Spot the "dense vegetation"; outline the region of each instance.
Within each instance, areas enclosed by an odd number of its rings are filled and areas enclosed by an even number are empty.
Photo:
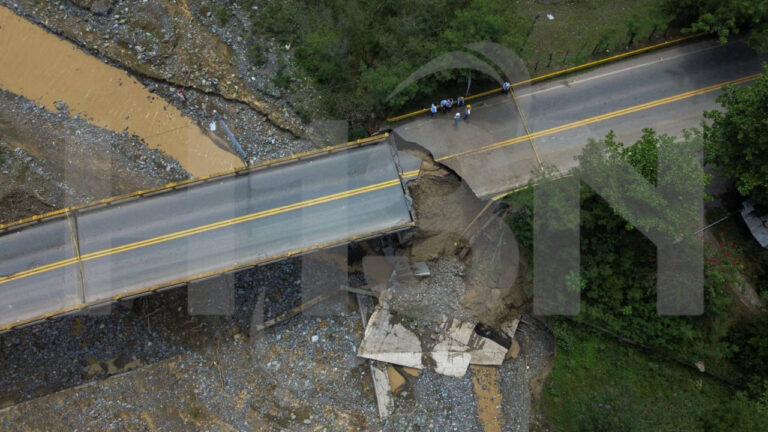
[[[697,430],[713,432],[768,430],[768,314],[755,319],[745,318],[733,326],[729,284],[738,284],[737,274],[742,268],[737,246],[727,241],[717,241],[705,246],[705,314],[696,317],[660,316],[656,308],[656,247],[583,182],[580,199],[581,261],[581,313],[574,318],[554,318],[552,322],[557,338],[559,351],[552,374],[545,385],[544,401],[546,414],[555,430],[598,431],[616,431]],[[618,142],[612,132],[601,142],[591,141],[581,155],[581,171],[587,167],[608,171],[619,167],[618,160],[627,162],[650,183],[656,185],[659,160],[663,166],[676,156],[684,168],[674,174],[670,184],[681,190],[704,186],[709,180],[701,171],[699,162],[673,150],[685,146],[701,147],[702,135],[688,132],[680,140],[647,129],[638,142],[628,146]],[[527,255],[532,258],[532,193],[530,189],[513,195],[508,199],[515,211],[509,221]],[[689,362],[703,361],[707,368],[735,383],[739,393],[714,379],[685,370],[665,358]],[[631,185],[616,183],[612,195],[623,188],[627,200],[645,201],[652,206],[664,206],[644,191]],[[678,222],[674,214],[663,218],[639,219],[638,223],[674,231]],[[614,334],[649,348],[651,356],[604,334]],[[536,181],[548,181],[544,176]]]
[[[728,345],[721,341],[724,331],[719,322],[727,307],[726,285],[733,279],[736,263],[724,258],[729,254],[728,245],[709,245],[707,253],[705,287],[705,315],[696,317],[660,316],[656,311],[656,247],[635,227],[630,225],[592,189],[582,183],[581,194],[581,266],[582,312],[576,319],[602,327],[637,342],[691,361],[709,358],[714,352],[720,358],[728,353]],[[594,170],[611,171],[619,159],[629,162],[650,184],[656,184],[657,161],[661,153],[666,164],[675,154],[684,159],[684,154],[673,150],[682,146],[700,146],[701,136],[690,133],[680,140],[646,130],[641,140],[629,147],[617,141],[612,133],[602,142],[591,141],[580,157],[582,166],[591,165]],[[512,197],[520,209],[510,222],[524,247],[532,251],[532,195],[529,191]],[[670,215],[663,210],[665,204],[628,188],[626,194],[627,200],[645,201],[653,207],[658,207],[663,217],[652,217],[640,223],[677,233],[676,221],[688,217],[685,213]],[[687,168],[678,170],[670,183],[681,190],[699,187],[702,192],[707,180],[695,159],[678,161]],[[617,189],[627,185],[616,184]]]
[[[732,390],[721,382],[675,364],[645,355],[638,350],[596,333],[582,326],[560,320],[555,322],[555,330],[558,342],[558,352],[553,369],[544,386],[543,403],[548,422],[554,431],[601,432],[646,432],[669,431],[741,432],[768,430],[768,407],[760,402],[748,399],[741,392],[734,395]]]
[[[689,32],[706,32],[713,33],[719,36],[721,42],[726,42],[730,37],[740,34],[747,34],[750,45],[761,51],[768,51],[768,3],[764,0],[667,0],[666,9],[681,24],[688,27]]]
[[[457,76],[465,76],[467,71],[451,71],[438,74],[432,79],[420,81],[418,88],[413,85],[391,100],[386,101],[387,96],[404,79],[419,67],[440,54],[462,48],[467,42],[482,41],[494,41],[516,50],[521,50],[531,23],[516,13],[516,2],[495,0],[465,0],[454,2],[443,0],[401,0],[384,2],[364,0],[336,0],[328,2],[308,2],[297,0],[265,2],[254,22],[254,31],[272,36],[295,47],[295,56],[301,68],[309,74],[321,88],[328,103],[329,114],[348,119],[357,124],[384,111],[401,107],[403,103],[419,94],[436,94],[439,86]]]
[[[741,87],[728,86],[717,99],[724,111],[716,110],[706,112],[705,117],[712,122],[704,125],[704,137],[707,145],[706,161],[714,165],[720,175],[734,180],[738,191],[743,197],[751,197],[757,205],[768,206],[768,121],[766,121],[766,107],[768,107],[768,74],[764,73],[752,85]]]

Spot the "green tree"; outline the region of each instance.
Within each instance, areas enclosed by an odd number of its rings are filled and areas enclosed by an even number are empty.
[[[707,32],[717,34],[723,44],[733,35],[744,33],[749,33],[749,44],[761,51],[768,50],[768,3],[764,0],[666,0],[666,11],[676,17],[678,22],[688,27],[687,30],[691,32]]]
[[[314,82],[324,100],[333,102],[324,106],[328,115],[349,120],[354,128],[374,128],[378,119],[401,107],[411,99],[431,97],[439,86],[466,80],[466,70],[445,71],[421,80],[388,101],[387,96],[396,86],[421,66],[447,52],[463,49],[466,44],[484,41],[495,42],[519,51],[524,44],[524,38],[531,25],[530,20],[516,13],[517,1],[499,0],[395,0],[383,2],[376,0],[345,0],[315,1],[283,0],[265,2],[253,19],[251,30],[265,38],[273,37],[282,42],[291,44],[298,65]]]
[[[689,360],[698,360],[715,352],[718,358],[728,354],[729,344],[720,343],[724,331],[718,320],[724,316],[729,300],[726,290],[727,284],[732,282],[734,267],[728,263],[711,260],[705,265],[705,315],[697,317],[659,316],[656,307],[656,246],[637,229],[620,216],[622,206],[644,202],[654,210],[637,222],[645,228],[673,234],[678,233],[692,216],[684,206],[677,214],[645,188],[623,182],[614,182],[608,192],[619,201],[611,205],[584,183],[581,188],[580,237],[581,244],[580,269],[582,306],[580,315],[576,318],[602,327],[643,344]],[[639,141],[627,147],[611,133],[602,141],[591,141],[582,152],[579,170],[609,172],[625,168],[624,162],[630,164],[649,184],[658,185],[659,161],[678,167],[665,182],[673,190],[685,191],[696,190],[702,191],[708,180],[695,154],[678,151],[683,147],[701,148],[701,135],[696,133],[687,133],[680,139],[656,133],[648,128]],[[521,243],[532,257],[532,198],[529,190],[507,200],[516,211],[509,219],[509,223]],[[564,222],[555,217],[545,219],[555,229]],[[683,240],[696,238],[687,235]],[[550,177],[557,173],[546,172]]]
[[[751,394],[759,396],[768,391],[768,312],[752,320],[745,320],[735,325],[729,332],[728,338],[730,343],[734,346],[734,350],[729,357],[746,375],[751,377],[748,385]]]
[[[750,196],[759,205],[768,205],[768,120],[765,113],[768,106],[768,74],[763,73],[752,86],[739,87],[727,86],[717,100],[723,108],[723,112],[716,110],[705,112],[705,118],[711,120],[711,124],[705,124],[703,130],[706,149],[706,161],[713,164],[719,174],[734,180],[739,193],[744,196]]]

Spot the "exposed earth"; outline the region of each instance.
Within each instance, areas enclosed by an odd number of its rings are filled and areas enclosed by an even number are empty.
[[[389,420],[379,420],[369,364],[355,354],[364,330],[352,295],[333,291],[329,299],[291,319],[257,333],[253,326],[275,317],[307,301],[302,289],[309,269],[322,283],[323,254],[317,254],[239,272],[235,277],[236,307],[233,316],[189,316],[185,289],[177,289],[76,316],[65,317],[0,335],[0,424],[4,430],[365,430],[414,431],[527,430],[537,384],[554,356],[554,340],[545,325],[526,315],[525,265],[520,265],[517,242],[499,214],[489,213],[467,233],[463,232],[484,205],[453,172],[426,160],[420,178],[409,185],[419,223],[412,242],[398,247],[396,253],[413,262],[426,262],[432,276],[414,284],[393,287],[392,305],[428,333],[446,316],[493,325],[512,317],[523,317],[508,359],[500,368],[474,367],[462,379],[447,377],[428,370],[417,376],[406,376]],[[90,0],[40,2],[0,0],[8,9],[102,61],[103,66],[125,71],[143,97],[157,102],[158,112],[172,109],[219,151],[235,155],[226,133],[206,127],[216,112],[228,125],[245,150],[247,163],[273,159],[329,144],[322,129],[306,122],[315,112],[311,86],[295,81],[289,89],[279,88],[271,80],[284,47],[270,46],[265,64],[257,68],[247,60],[248,41],[240,35],[247,24],[246,3],[235,5],[233,17],[224,25],[216,19],[210,2],[192,0],[163,2]],[[118,127],[96,121],[91,100],[40,100],[0,88],[0,224],[99,199],[182,180],[201,173],[199,164],[193,173],[166,148],[150,146],[153,136],[138,127]],[[369,241],[336,252],[354,257],[340,265],[351,286],[362,285],[361,255],[383,253],[381,241]],[[93,86],[118,84],[93,82]]]

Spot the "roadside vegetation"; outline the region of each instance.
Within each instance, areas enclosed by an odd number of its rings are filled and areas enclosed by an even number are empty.
[[[765,52],[768,48],[768,2],[760,0],[665,0],[664,9],[666,13],[675,18],[675,22],[684,27],[686,32],[706,32],[716,34],[724,44],[730,38],[737,35],[746,35],[749,44],[755,49]]]
[[[705,314],[701,316],[660,316],[657,312],[656,281],[656,246],[637,229],[620,216],[618,212],[589,187],[582,183],[580,222],[581,256],[580,286],[582,298],[581,314],[574,318],[657,350],[690,362],[723,358],[729,351],[729,345],[722,340],[725,333],[722,323],[731,301],[726,288],[734,280],[738,263],[721,257],[730,255],[727,246],[707,245],[705,271]],[[592,141],[581,155],[581,167],[608,172],[619,167],[616,160],[628,161],[650,184],[656,184],[656,163],[660,153],[669,159],[674,153],[674,148],[682,146],[699,146],[701,135],[689,134],[679,140],[647,130],[641,140],[629,146],[619,143],[611,133],[602,142]],[[509,200],[518,210],[509,222],[530,257],[533,250],[533,192],[529,189],[512,196]],[[703,189],[707,178],[699,166],[699,175],[693,174],[697,161],[692,159],[678,161],[689,169],[676,171],[677,177],[672,182],[677,190]],[[670,233],[681,232],[689,215],[682,212],[676,215],[665,214],[665,218],[650,218],[638,222],[646,228]],[[665,205],[624,184],[617,184],[611,194],[636,203],[641,202],[660,212],[666,212]],[[551,226],[562,223],[555,216],[542,222]]]
[[[271,41],[286,50],[277,53],[280,58],[291,56],[291,61],[278,68],[276,79],[282,88],[290,88],[292,80],[311,80],[319,95],[315,103],[328,117],[350,120],[354,136],[374,132],[388,115],[420,108],[439,95],[455,96],[466,91],[469,72],[465,70],[445,71],[420,80],[389,100],[388,96],[396,86],[428,61],[473,42],[486,41],[498,43],[511,49],[525,61],[531,75],[538,75],[663,40],[676,34],[676,29],[669,25],[672,17],[664,12],[662,0],[585,0],[577,2],[553,2],[513,0],[464,0],[456,2],[433,0],[379,2],[364,0],[337,0],[323,3],[284,0],[264,2],[252,16],[251,39],[256,47],[248,53],[255,63],[263,62],[264,56],[258,52],[267,48],[264,42]],[[471,91],[476,93],[499,85],[476,73],[472,78]]]
[[[728,86],[718,100],[724,111],[714,110],[705,113],[705,118],[711,122],[706,124],[703,130],[707,145],[706,160],[713,165],[721,176],[734,180],[737,191],[744,197],[749,197],[759,206],[768,207],[768,123],[765,119],[768,105],[768,74],[764,73],[752,85],[741,87]]]
[[[553,370],[544,386],[542,406],[552,430],[578,432],[644,432],[673,431],[739,432],[768,430],[768,411],[766,406],[748,399],[743,393],[738,393],[722,382],[661,358],[652,356],[572,322],[558,320],[555,324],[555,331],[558,342],[558,351]]]
[[[703,316],[659,316],[656,310],[656,247],[614,209],[631,202],[648,206],[665,218],[647,217],[634,223],[673,233],[690,217],[683,209],[670,214],[669,207],[632,185],[614,184],[608,194],[626,201],[611,206],[582,182],[580,202],[581,258],[580,268],[581,312],[576,317],[552,319],[559,349],[553,372],[545,387],[542,404],[546,418],[556,430],[624,431],[667,430],[739,431],[768,430],[768,313],[764,307],[768,294],[764,287],[767,255],[738,225],[738,215],[716,227],[705,237],[705,310]],[[707,160],[719,175],[734,181],[735,189],[724,202],[736,208],[710,210],[708,219],[712,222],[728,212],[736,215],[741,202],[751,197],[765,212],[768,157],[767,126],[763,113],[768,99],[768,74],[764,74],[752,87],[727,88],[719,100],[723,110],[707,112],[703,132],[687,132],[680,139],[657,134],[649,128],[638,142],[626,146],[609,133],[603,140],[590,142],[581,153],[579,172],[589,168],[602,173],[621,168],[617,161],[627,162],[651,184],[656,184],[658,162],[675,162],[685,168],[673,173],[670,186],[681,192],[695,187],[702,191],[710,180],[695,161],[672,149],[688,146],[705,147]],[[533,257],[533,194],[530,188],[506,198],[514,212],[508,221],[529,258]],[[754,285],[763,301],[746,309],[738,293]],[[550,171],[536,181],[545,182],[560,174]],[[545,218],[548,225],[563,223],[555,218]]]

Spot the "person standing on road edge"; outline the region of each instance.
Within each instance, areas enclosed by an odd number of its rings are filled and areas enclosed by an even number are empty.
[[[459,106],[460,107],[465,105],[465,102],[463,97],[461,96],[459,96],[457,100],[457,106]]]
[[[461,115],[458,111],[454,116],[454,125],[455,127],[458,123],[461,117]]]
[[[468,120],[469,116],[470,118],[471,110],[471,105],[469,104],[467,105],[466,106],[466,111],[463,117],[464,120]]]
[[[432,103],[430,109],[430,114],[431,118],[432,116],[433,118],[437,111],[437,109],[434,103]]]
[[[509,93],[511,84],[507,81],[505,81],[502,86],[503,93]]]
[[[442,113],[446,113],[447,109],[446,108],[447,104],[447,100],[441,100],[440,105],[441,105],[441,109]]]

